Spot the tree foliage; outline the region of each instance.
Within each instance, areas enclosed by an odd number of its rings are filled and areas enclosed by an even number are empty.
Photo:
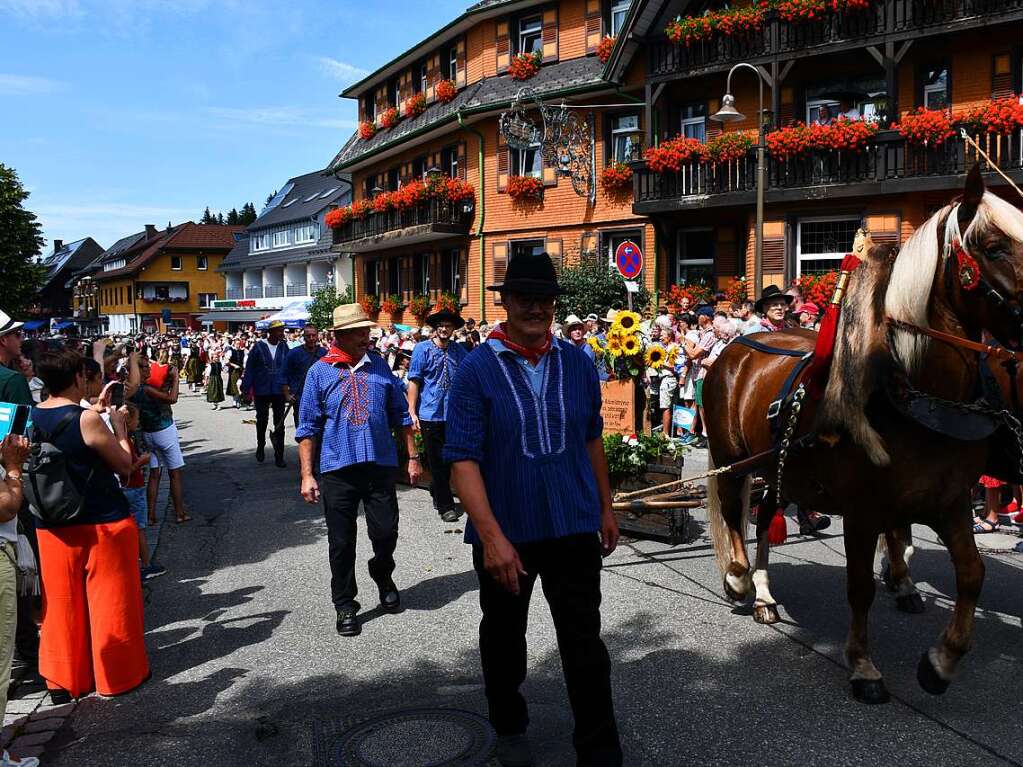
[[[339,293],[331,283],[321,288],[314,294],[309,306],[310,322],[321,329],[330,327],[333,323],[333,310],[338,306],[354,302],[351,288],[346,288],[345,291]]]
[[[604,317],[609,309],[619,310],[628,307],[628,296],[624,280],[617,271],[611,268],[605,260],[595,253],[584,254],[578,264],[563,268],[559,280],[560,284],[568,292],[559,298],[557,306],[557,319],[562,322],[568,314],[575,314],[581,318],[592,312]],[[633,294],[633,310],[642,313],[650,303],[650,293],[641,285],[639,292]]]
[[[257,219],[257,215],[253,202],[248,202],[242,205],[242,209],[232,208],[226,216],[221,211],[215,214],[211,212],[209,206],[206,207],[200,221],[201,224],[228,225],[234,225],[247,226]]]
[[[0,292],[0,308],[15,318],[21,315],[42,283],[45,270],[33,261],[40,254],[44,241],[36,215],[22,207],[28,196],[15,171],[0,162],[0,272],[3,276],[3,288]]]

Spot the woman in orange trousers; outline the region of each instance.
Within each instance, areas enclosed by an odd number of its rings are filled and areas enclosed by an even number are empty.
[[[128,476],[133,458],[125,427],[126,409],[107,407],[109,387],[103,392],[98,409],[81,408],[80,401],[92,388],[85,361],[79,353],[69,350],[43,355],[36,370],[52,395],[33,410],[32,421],[64,454],[69,476],[85,500],[71,524],[55,526],[40,519],[37,524],[44,598],[38,667],[50,690],[63,690],[77,698],[94,690],[108,696],[130,691],[150,676],[144,641],[143,610],[138,554],[138,532],[127,501],[117,484],[116,475]],[[109,428],[100,415],[100,411],[109,415]]]

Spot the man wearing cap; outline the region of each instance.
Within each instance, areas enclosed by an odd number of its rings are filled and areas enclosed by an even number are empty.
[[[556,296],[563,293],[548,254],[511,260],[503,284],[489,287],[499,292],[508,317],[458,368],[449,400],[445,459],[452,463],[452,478],[469,517],[464,539],[473,546],[473,560],[480,586],[480,653],[490,720],[498,735],[497,757],[503,765],[531,765],[527,704],[520,691],[527,669],[526,625],[531,595],[538,576],[550,607],[575,723],[573,738],[579,765],[622,765],[622,756],[611,694],[609,655],[600,635],[600,574],[603,558],[615,550],[619,532],[612,510],[607,464],[602,442],[601,391],[591,360],[570,342],[551,337]]]
[[[27,379],[20,372],[12,368],[19,363],[21,356],[22,330],[24,323],[16,321],[0,310],[0,402],[33,406],[34,402]]]
[[[311,323],[307,323],[302,330],[302,343],[288,351],[283,366],[280,371],[278,381],[285,403],[291,405],[296,429],[299,422],[300,401],[306,375],[310,367],[328,352],[318,343],[319,333],[318,328]]]
[[[398,507],[395,486],[399,454],[391,430],[399,430],[409,452],[408,474],[414,486],[421,471],[403,387],[379,354],[370,351],[370,329],[376,326],[358,303],[339,306],[333,311],[333,345],[327,354],[309,368],[302,393],[299,425],[296,431],[301,465],[301,494],[308,503],[316,503],[322,494],[328,537],[332,600],[337,614],[336,629],[341,636],[357,636],[361,631],[355,574],[356,520],[361,502],[374,555],[368,562],[370,576],[377,585],[382,610],[390,612],[400,611],[400,595],[392,578],[398,533]],[[318,442],[320,446],[319,467],[313,467]]]
[[[801,307],[799,314],[799,323],[800,327],[810,330],[816,330],[819,319],[820,311],[818,306],[812,302],[805,302]]]
[[[430,490],[434,507],[444,522],[453,523],[461,517],[461,511],[456,508],[450,485],[450,469],[443,459],[447,406],[451,383],[458,366],[469,354],[465,347],[451,341],[453,333],[465,324],[459,314],[440,308],[426,318],[426,322],[434,331],[430,339],[419,342],[414,348],[408,373],[408,405],[414,428],[421,432],[431,475]]]
[[[285,326],[282,320],[274,320],[268,325],[267,337],[255,343],[249,353],[245,366],[241,387],[243,392],[253,392],[255,402],[257,442],[256,458],[258,462],[264,462],[266,434],[271,409],[274,427],[270,437],[275,456],[275,465],[282,468],[286,467],[284,460],[284,430],[283,425],[285,401],[278,382],[278,376],[283,367],[289,349],[283,339]]]

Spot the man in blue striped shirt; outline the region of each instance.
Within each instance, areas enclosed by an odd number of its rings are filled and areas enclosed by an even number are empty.
[[[398,537],[398,508],[395,485],[399,457],[392,430],[398,431],[405,440],[410,455],[408,471],[413,486],[421,471],[403,388],[382,358],[370,350],[370,328],[376,327],[357,303],[338,307],[333,316],[334,345],[327,354],[309,368],[302,393],[299,426],[297,430],[302,477],[301,492],[307,502],[316,503],[322,495],[328,532],[332,598],[337,614],[336,630],[342,636],[357,636],[361,631],[355,574],[356,521],[361,501],[374,556],[369,562],[369,574],[378,587],[381,608],[391,613],[400,610],[400,594],[391,577],[395,568],[394,555]],[[317,440],[320,444],[319,480],[314,467]]]
[[[480,585],[480,652],[490,720],[499,736],[497,755],[503,766],[532,764],[526,732],[529,711],[519,689],[526,677],[526,626],[531,593],[538,576],[552,613],[575,725],[573,737],[579,765],[621,766],[622,756],[611,695],[609,654],[600,637],[600,559],[615,550],[619,533],[612,509],[607,463],[603,448],[600,386],[592,360],[570,343],[551,338],[555,298],[561,292],[549,255],[513,258],[498,289],[508,317],[458,368],[449,398],[445,459],[452,463],[452,477],[469,519],[466,531]]]

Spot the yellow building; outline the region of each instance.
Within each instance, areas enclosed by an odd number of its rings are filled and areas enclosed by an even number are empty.
[[[235,244],[235,237],[244,230],[239,226],[205,225],[188,222],[160,231],[148,224],[144,236],[129,248],[106,256],[92,277],[96,286],[98,307],[106,332],[127,334],[153,329],[200,327],[198,316],[206,312],[216,299],[224,298],[224,278],[216,269]]]

